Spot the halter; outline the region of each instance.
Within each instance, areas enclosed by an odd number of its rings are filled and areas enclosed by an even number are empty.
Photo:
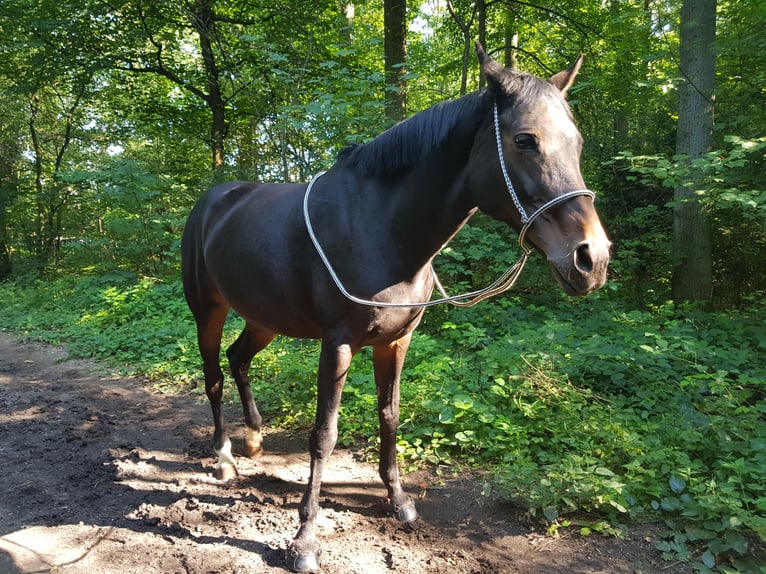
[[[493,106],[494,129],[501,169],[508,192],[521,217],[522,228],[519,233],[519,244],[522,250],[521,258],[515,263],[494,282],[486,288],[455,296],[448,296],[432,266],[434,281],[443,298],[415,303],[395,303],[375,301],[360,298],[349,293],[338,276],[318,240],[310,220],[308,205],[309,196],[316,181],[327,172],[323,171],[316,174],[309,183],[305,192],[303,202],[303,214],[308,234],[319,256],[338,289],[346,298],[357,304],[374,307],[399,308],[424,308],[446,303],[461,307],[473,306],[483,300],[511,289],[520,275],[533,248],[526,244],[526,233],[533,222],[544,212],[552,207],[577,196],[586,195],[595,201],[595,193],[586,189],[571,191],[551,199],[529,215],[521,204],[507,170],[503,149],[497,102]]]
[[[568,192],[554,198],[550,200],[528,216],[516,193],[515,189],[507,171],[506,163],[504,157],[497,103],[495,102],[493,109],[494,127],[498,153],[502,173],[509,193],[521,217],[522,228],[519,234],[519,244],[526,254],[530,253],[532,249],[526,246],[525,237],[529,228],[536,218],[548,209],[573,197],[581,195],[586,195],[595,201],[595,195],[592,191],[585,189]]]

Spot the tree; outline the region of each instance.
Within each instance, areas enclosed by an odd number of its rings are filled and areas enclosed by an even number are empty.
[[[17,107],[15,113],[24,115],[25,130],[5,137],[16,137],[18,146],[26,150],[22,157],[29,169],[22,170],[14,186],[15,204],[20,204],[25,211],[17,221],[17,232],[38,271],[43,271],[58,257],[63,234],[63,222],[68,205],[76,191],[63,175],[71,165],[72,159],[88,147],[89,139],[84,128],[88,121],[86,107],[93,94],[94,79],[97,74],[98,60],[80,55],[92,53],[87,46],[93,37],[92,23],[86,18],[67,19],[68,15],[82,13],[62,3],[41,3],[33,9],[23,3],[16,2],[6,5],[0,17],[0,27],[8,39],[6,55],[0,63],[0,80],[4,93]],[[87,7],[81,7],[80,11],[87,12]]]
[[[406,7],[406,0],[384,0],[384,61],[386,90],[385,101],[386,116],[393,121],[401,121],[406,117],[407,107],[406,55],[406,36],[407,30]]]
[[[122,45],[112,47],[115,66],[131,72],[160,75],[203,102],[210,112],[210,126],[207,140],[212,156],[211,167],[220,180],[225,163],[225,140],[227,129],[226,112],[227,98],[222,87],[224,76],[241,78],[236,69],[223,70],[219,62],[225,56],[215,51],[214,46],[220,39],[217,28],[221,17],[216,13],[213,0],[195,0],[186,4],[125,2],[111,9],[110,18],[105,20],[117,28],[108,36],[122,38]],[[191,40],[191,29],[196,37],[197,48],[184,59],[184,43]],[[218,47],[227,48],[221,42]]]
[[[476,5],[472,4],[473,7],[469,18],[463,18],[454,5],[451,0],[447,0],[447,8],[452,19],[460,29],[463,42],[463,48],[461,74],[460,94],[464,96],[467,92],[468,76],[468,72],[474,45],[471,36],[472,34],[471,27],[476,16]]]
[[[17,180],[21,154],[20,143],[17,135],[20,131],[18,112],[0,103],[0,154],[0,282],[11,276],[13,265],[11,254],[11,232],[8,220],[8,215],[17,193]]]
[[[680,66],[684,80],[679,89],[679,114],[676,153],[685,157],[690,171],[690,182],[675,186],[673,214],[673,279],[672,284],[673,298],[677,301],[709,301],[712,296],[711,224],[702,199],[705,190],[701,188],[702,172],[695,164],[706,152],[710,151],[713,122],[713,95],[715,83],[716,61],[714,46],[716,27],[716,0],[684,0],[681,9],[680,48]]]

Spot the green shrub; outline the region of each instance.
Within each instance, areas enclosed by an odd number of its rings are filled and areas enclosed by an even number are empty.
[[[643,311],[620,308],[605,292],[585,299],[566,300],[547,297],[545,306],[507,297],[472,308],[441,311],[414,338],[403,375],[399,450],[405,469],[428,463],[440,469],[472,464],[492,469],[486,489],[523,505],[531,519],[547,521],[553,531],[578,523],[582,533],[615,532],[629,519],[664,520],[669,532],[657,545],[670,560],[690,560],[697,570],[748,571],[748,550],[754,537],[766,540],[766,324],[762,302],[747,310],[710,313],[666,305]],[[66,343],[73,355],[104,358],[128,371],[152,376],[164,392],[188,392],[201,377],[192,317],[186,307],[178,278],[159,280],[117,272],[99,277],[62,277],[44,282],[0,284],[1,326],[51,343]],[[307,428],[313,422],[318,344],[279,338],[255,358],[251,376],[260,408],[270,425]],[[345,386],[339,428],[339,444],[364,446],[374,451],[377,444],[376,396],[369,349],[355,360]],[[227,325],[224,347],[238,335],[242,322],[232,314]],[[227,386],[227,398],[237,400],[233,385]]]

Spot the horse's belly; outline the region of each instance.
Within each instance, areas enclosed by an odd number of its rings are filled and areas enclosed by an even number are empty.
[[[297,278],[291,278],[283,272],[259,272],[242,267],[238,269],[220,271],[216,274],[218,290],[232,309],[250,324],[271,332],[299,338],[321,338],[322,330],[316,317],[312,310],[307,297],[301,295]]]

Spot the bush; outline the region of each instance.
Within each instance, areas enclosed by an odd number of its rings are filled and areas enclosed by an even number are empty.
[[[763,302],[747,310],[709,313],[665,305],[642,311],[619,308],[606,291],[582,300],[547,299],[546,306],[506,297],[468,309],[441,310],[423,331],[416,332],[403,375],[399,449],[405,468],[428,463],[442,469],[468,464],[492,469],[488,490],[524,505],[530,518],[548,522],[552,530],[579,523],[582,532],[611,532],[627,519],[664,520],[670,529],[657,546],[672,560],[693,560],[699,572],[716,565],[748,571],[744,559],[754,536],[766,541],[766,344]],[[62,277],[45,282],[0,285],[1,326],[52,343],[66,342],[73,355],[98,357],[156,379],[158,387],[167,392],[187,391],[201,378],[192,317],[185,305],[178,277],[163,281],[117,272],[100,277]],[[279,338],[256,357],[251,376],[261,410],[272,426],[308,427],[314,419],[317,343]],[[377,446],[376,394],[368,349],[356,359],[345,386],[338,443]],[[242,327],[241,320],[231,315],[223,344],[231,342]],[[237,401],[231,384],[227,396]]]

